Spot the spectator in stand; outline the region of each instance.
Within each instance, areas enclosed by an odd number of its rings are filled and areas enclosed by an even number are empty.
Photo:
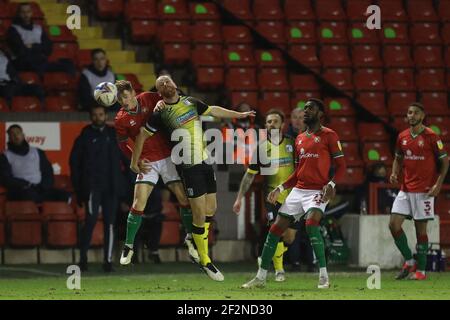
[[[80,253],[80,267],[82,271],[87,271],[87,253],[91,240],[93,231],[96,224],[101,206],[104,225],[104,261],[103,268],[105,272],[113,272],[112,260],[115,218],[119,199],[122,192],[123,180],[120,151],[116,139],[116,132],[113,127],[106,125],[107,116],[105,108],[101,106],[94,106],[91,110],[91,124],[86,126],[76,140],[72,149],[70,157],[71,178],[79,207],[83,205],[86,211],[86,220],[81,234]]]
[[[82,70],[82,71],[79,83],[79,101],[82,111],[89,111],[94,106],[98,105],[93,96],[95,88],[102,82],[108,82],[115,83],[117,77],[111,70],[108,64],[108,61],[106,53],[103,49],[99,48],[91,50],[92,64]],[[117,103],[107,109],[116,111],[120,108]]]
[[[7,199],[13,201],[24,201],[29,200],[38,203],[45,201],[67,201],[71,197],[66,191],[53,188],[54,182],[54,176],[52,166],[43,150],[30,146],[26,140],[22,129],[18,124],[13,124],[7,129],[8,139],[8,148],[4,153],[0,155],[0,181],[7,190]]]
[[[67,59],[61,59],[57,62],[49,63],[47,58],[51,55],[52,49],[52,43],[41,25],[33,23],[33,14],[31,4],[23,2],[18,5],[16,16],[13,21],[7,32],[6,38],[8,45],[12,51],[14,56],[14,62],[18,71],[30,71],[37,72],[41,77],[44,72],[53,71],[66,72],[75,76],[75,68],[73,62]]]
[[[16,70],[10,60],[8,56],[4,51],[0,49],[0,96],[5,98],[8,104],[11,104],[12,98],[15,96],[35,96],[39,98],[42,104],[44,101],[44,91],[40,86],[32,84],[24,84],[22,83]]]

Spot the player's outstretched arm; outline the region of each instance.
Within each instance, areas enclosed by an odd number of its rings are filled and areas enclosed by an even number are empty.
[[[140,173],[139,162],[145,140],[151,136],[151,134],[142,127],[140,130],[140,132],[136,137],[135,143],[133,151],[131,158],[131,162],[130,167],[132,171],[136,173]]]
[[[211,106],[210,108],[210,112],[209,114],[215,117],[220,118],[232,118],[230,119],[238,118],[236,119],[251,117],[255,117],[256,113],[255,111],[243,112],[239,112],[227,109],[222,107],[216,106]]]
[[[239,191],[234,204],[233,207],[233,212],[237,214],[239,214],[241,207],[242,198],[243,198],[250,188],[254,180],[255,176],[256,175],[247,171],[241,181]]]
[[[440,170],[439,175],[436,182],[433,186],[428,192],[428,196],[433,197],[437,197],[442,187],[442,185],[447,174],[447,172],[449,168],[449,161],[448,156],[446,156],[439,159],[440,165]]]

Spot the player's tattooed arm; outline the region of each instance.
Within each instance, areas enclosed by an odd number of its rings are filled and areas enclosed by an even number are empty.
[[[227,109],[222,107],[216,106],[212,106],[211,105],[209,114],[215,117],[220,118],[231,118],[231,119],[235,118],[240,119],[240,118],[255,117],[256,113],[255,111],[243,112],[239,112]]]
[[[142,153],[143,146],[146,139],[152,135],[148,131],[143,128],[141,128],[139,133],[136,137],[135,143],[131,159],[130,169],[134,172],[137,173],[141,173],[141,169],[139,166],[139,160]]]
[[[255,178],[255,174],[249,173],[247,171],[242,179],[237,197],[233,206],[233,210],[237,215],[240,212],[242,199],[246,193],[247,193],[251,186]]]
[[[428,196],[432,197],[436,197],[439,194],[443,184],[449,168],[449,160],[447,156],[439,159],[440,166],[439,175],[436,182],[431,188],[428,193]]]

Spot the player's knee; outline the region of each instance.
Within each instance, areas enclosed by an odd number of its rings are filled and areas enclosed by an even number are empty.
[[[146,204],[146,202],[145,201],[141,201],[141,199],[137,198],[136,197],[133,201],[133,203],[132,208],[137,211],[144,211]]]

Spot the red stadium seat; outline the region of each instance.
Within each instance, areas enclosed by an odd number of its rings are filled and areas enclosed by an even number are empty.
[[[446,142],[450,141],[450,119],[447,117],[427,117],[426,120],[426,125],[429,127],[440,136],[442,140]]]
[[[41,80],[38,74],[33,72],[20,72],[19,75],[19,77],[22,83],[26,84],[30,84],[41,85]]]
[[[132,86],[136,91],[137,92],[141,92],[143,89],[142,85],[139,81],[136,75],[134,74],[123,74],[123,75],[126,80],[131,82]]]
[[[256,67],[256,62],[254,58],[254,54],[253,50],[251,46],[241,45],[236,46],[231,46],[227,48],[229,49],[224,50],[223,54],[225,65],[229,67]]]
[[[12,19],[15,17],[15,11],[12,10],[15,9],[11,6],[14,4],[8,3],[0,2],[0,20],[3,19],[7,18]]]
[[[442,39],[445,45],[450,45],[450,23],[445,23],[442,29],[441,30]]]
[[[78,44],[76,43],[60,42],[58,43],[54,43],[53,46],[52,52],[48,59],[50,62],[54,62],[59,60],[60,59],[67,59],[72,61],[75,62],[77,58],[77,53],[79,49]]]
[[[348,18],[348,20],[353,21],[362,21],[366,22],[367,18],[366,12],[368,7],[372,4],[372,1],[368,0],[347,0],[346,14]]]
[[[396,91],[400,91],[404,92],[409,91],[415,91],[415,87],[413,71],[409,69],[388,69],[385,74],[384,81],[386,88],[388,92]]]
[[[357,69],[353,76],[353,81],[356,91],[384,91],[384,86],[382,70],[380,69]]]
[[[289,51],[289,55],[295,60],[312,70],[318,73],[320,72],[321,64],[317,56],[316,47],[312,45],[296,45],[291,47]]]
[[[261,115],[265,115],[270,109],[276,109],[282,111],[287,116],[289,116],[291,109],[289,94],[286,92],[264,92],[262,99],[258,103],[258,111]]]
[[[338,117],[340,116],[345,117],[350,116],[348,117],[353,117],[356,115],[355,110],[352,105],[350,100],[347,98],[325,98],[324,103],[326,107],[326,112],[327,116],[332,117]]]
[[[279,46],[283,47],[286,45],[285,30],[285,26],[283,22],[265,21],[261,22],[258,22],[256,26],[256,30],[259,34],[272,43]]]
[[[12,100],[11,107],[11,111],[16,112],[40,112],[42,107],[40,102],[37,97],[19,96],[15,96]]]
[[[383,124],[381,123],[359,123],[358,126],[358,134],[361,142],[374,141],[381,142],[390,140],[389,139],[389,135],[386,130]]]
[[[389,94],[388,103],[388,109],[391,115],[396,116],[405,116],[407,112],[408,106],[412,103],[417,101],[417,97],[415,92],[393,92]]]
[[[314,0],[317,18],[320,21],[327,21],[325,20],[334,21],[346,21],[346,16],[342,6],[340,0]]]
[[[347,46],[331,45],[322,45],[320,52],[320,60],[324,68],[330,67],[332,68],[334,67],[351,68],[352,64],[349,55],[348,48]]]
[[[419,69],[415,79],[416,84],[417,88],[420,92],[427,91],[447,91],[447,87],[445,81],[445,73],[443,69]]]
[[[231,104],[233,108],[244,102],[248,104],[253,108],[256,109],[258,105],[258,93],[256,92],[251,92],[233,91],[235,92],[231,92]]]
[[[413,68],[414,64],[411,58],[411,51],[410,53],[411,48],[409,46],[387,45],[384,47],[383,54],[384,66],[387,68],[395,67],[400,68]]]
[[[331,117],[329,122],[327,126],[334,130],[338,135],[341,141],[358,141],[358,135],[356,129],[355,122],[355,118],[349,117]]]
[[[364,166],[364,164],[360,155],[359,148],[359,144],[356,142],[342,142],[342,146],[343,152],[345,156],[346,165],[349,167],[360,167]]]
[[[417,68],[443,68],[444,64],[442,56],[441,47],[439,46],[418,46],[414,48],[414,61]]]
[[[164,63],[168,65],[174,64],[175,65],[182,65],[190,61],[191,57],[191,51],[190,44],[186,43],[168,43],[163,46],[164,58]]]
[[[78,68],[82,69],[82,68],[86,67],[90,64],[92,63],[91,52],[91,50],[89,49],[80,49],[77,53],[77,61],[76,61]]]
[[[437,197],[436,202],[436,212],[439,216],[440,220],[443,221],[448,222],[450,219],[450,199],[449,195],[447,190],[447,192],[444,192]],[[449,232],[446,233],[450,235],[450,230],[450,229],[447,229]],[[441,229],[441,237],[442,235],[443,231]],[[447,235],[447,238],[450,240],[450,239]],[[449,242],[446,244],[450,244],[450,241]],[[440,227],[442,228],[442,224]]]
[[[286,66],[286,62],[280,50],[256,50],[255,53],[255,57],[258,67],[274,67],[281,68]]]
[[[187,4],[186,0],[163,0],[159,2],[158,10],[159,16],[164,20],[190,20],[190,15]]]
[[[363,159],[367,166],[373,165],[373,163],[382,162],[389,166],[393,163],[393,157],[388,142],[367,142],[363,144]]]
[[[286,28],[286,34],[287,40],[289,45],[298,44],[316,44],[317,40],[315,23],[310,21],[299,21],[297,22],[291,22]]]
[[[232,25],[227,25],[222,27],[222,31],[224,40],[225,43],[229,45],[232,44],[250,44],[254,41],[253,40],[251,33],[248,27],[244,26]]]
[[[319,41],[323,44],[348,44],[346,25],[344,22],[321,22],[319,26],[318,31]]]
[[[426,111],[427,115],[444,116],[448,116],[450,112],[448,100],[447,92],[423,92],[420,99],[424,106]]]
[[[316,92],[298,91],[299,92],[294,92],[294,93],[291,99],[291,103],[292,109],[297,108],[304,109],[304,107],[308,99],[315,98],[321,99],[320,92]]]
[[[294,91],[305,91],[316,92],[320,91],[320,87],[316,77],[314,75],[290,73],[289,75],[290,81],[291,90]]]
[[[199,21],[192,26],[191,29],[192,40],[194,44],[204,43],[209,44],[221,44],[223,43],[221,27],[219,23],[211,21]]]
[[[58,42],[75,42],[77,41],[77,37],[72,33],[73,32],[66,27],[68,26],[49,26],[47,30],[47,34],[48,34],[50,40],[55,43]]]
[[[398,132],[401,132],[409,128],[409,125],[405,116],[398,116],[397,118],[396,116],[391,124]]]
[[[224,69],[221,67],[199,67],[196,69],[197,83],[196,81],[197,86],[201,89],[215,89],[223,85],[224,81]]]
[[[77,240],[78,226],[77,217],[73,210],[73,208],[65,202],[44,202],[42,206],[42,212],[43,218],[46,223],[47,236],[46,241],[47,245],[53,247],[75,247],[77,244]]]
[[[402,0],[379,0],[377,5],[381,8],[382,12],[382,17],[383,21],[406,22],[407,20],[407,15],[404,9],[402,2]]]
[[[355,22],[350,25],[347,31],[349,40],[353,45],[358,44],[367,44],[376,45],[380,43],[378,31],[376,29],[372,30],[368,29],[364,23],[359,22]]]
[[[283,12],[281,9],[279,0],[253,0],[253,12],[255,19],[259,21],[264,20],[268,20],[272,21],[279,20],[283,20],[284,18]]]
[[[162,230],[160,240],[160,244],[162,247],[167,246],[177,246],[181,244],[180,228],[180,224],[179,222],[171,221],[163,221],[162,228]]]
[[[339,68],[333,69],[330,68],[325,70],[322,75],[329,83],[336,87],[340,90],[345,91],[352,91],[353,89],[352,74],[350,69],[343,69]]]
[[[68,192],[72,192],[73,190],[73,189],[70,177],[66,175],[55,175],[54,178],[54,186],[55,188],[64,190]]]
[[[258,82],[260,90],[273,91],[289,91],[289,85],[285,69],[271,68],[265,68],[259,71],[258,78]]]
[[[97,1],[96,2],[96,8],[98,17],[105,19],[106,18],[118,18],[122,15],[124,8],[124,1],[122,0],[99,0]]]
[[[6,203],[5,211],[6,217],[9,223],[9,232],[10,230],[9,244],[14,247],[32,247],[39,246],[42,242],[41,221],[41,217],[38,211],[38,209],[35,203],[31,201],[11,201]]]
[[[388,117],[388,111],[386,107],[385,96],[384,92],[360,92],[357,97],[357,101],[367,110],[373,114],[379,117]]]
[[[214,67],[223,67],[224,63],[222,51],[223,50],[221,45],[207,45],[204,44],[200,45],[196,45],[192,53],[192,61],[193,65],[197,67],[201,66]]]
[[[212,3],[194,3],[190,2],[189,5],[190,14],[192,21],[199,21],[203,20],[212,21],[219,21],[221,17],[218,9],[216,4]]]
[[[291,21],[306,21],[304,20],[312,21],[316,19],[316,17],[313,8],[312,8],[310,0],[284,0],[284,11],[286,20]]]
[[[448,0],[440,0],[439,3],[438,10],[437,10],[440,17],[441,21],[450,21],[450,1]]]
[[[258,90],[256,79],[256,70],[253,68],[230,68],[226,75],[226,86],[229,90],[234,91],[254,91]]]
[[[434,9],[433,5],[432,0],[408,0],[407,4],[409,19],[414,22],[418,21],[429,22],[438,22],[438,17]]]
[[[70,99],[58,96],[47,96],[45,100],[46,110],[46,111],[53,112],[69,112],[76,111],[76,107],[72,102]]]
[[[411,42],[415,45],[441,45],[441,40],[439,32],[439,27],[438,23],[414,23],[411,27],[410,31],[411,37]]]
[[[76,88],[76,84],[75,79],[66,73],[60,72],[48,72],[44,74],[43,81],[44,87],[46,91],[59,90],[75,90]]]
[[[248,22],[253,22],[254,18],[252,13],[250,4],[250,0],[242,0],[238,1],[234,0],[223,0],[222,3],[225,9],[232,13],[233,15],[242,20]]]
[[[128,22],[134,19],[139,19],[154,20],[158,19],[158,13],[156,7],[156,0],[130,0],[126,2],[125,9],[125,17]]]
[[[375,45],[354,45],[352,48],[352,52],[351,57],[352,55],[353,68],[380,68],[384,65],[380,57],[380,50],[379,46]]]
[[[190,43],[190,31],[188,22],[174,21],[165,21],[160,27],[157,35],[160,42],[165,43]]]
[[[346,172],[346,173],[342,179],[336,181],[339,185],[348,186],[360,186],[364,183],[365,179],[364,169],[361,167],[347,167]]]
[[[450,47],[449,45],[446,49],[445,54],[445,64],[446,68],[450,69]]]
[[[10,26],[13,20],[9,19],[0,18],[0,39],[4,38],[6,34],[8,29]],[[0,8],[0,13],[1,11],[1,6]]]
[[[383,27],[380,31],[380,37],[381,41],[385,44],[403,45],[409,44],[408,31],[407,24],[403,23],[392,23],[386,22],[388,23],[383,23]]]
[[[130,24],[131,32],[131,37],[134,42],[143,43],[147,43],[151,41],[156,37],[158,29],[158,25],[156,20],[149,20],[133,19]]]
[[[0,112],[8,112],[10,111],[5,99],[0,97]]]

